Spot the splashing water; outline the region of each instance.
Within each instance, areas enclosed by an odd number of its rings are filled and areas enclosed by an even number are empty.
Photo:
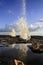
[[[13,28],[10,34],[12,36],[16,36],[16,32]]]
[[[29,39],[30,37],[29,31],[27,25],[26,21],[22,18],[24,17],[21,17],[16,24],[16,28],[17,34],[19,34],[21,38],[25,39]]]

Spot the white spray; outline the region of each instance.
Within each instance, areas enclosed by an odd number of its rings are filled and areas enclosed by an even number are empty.
[[[19,34],[21,38],[26,39],[26,40],[30,38],[29,32],[26,21],[22,18],[24,17],[21,17],[16,24],[17,30],[18,32],[18,36]]]

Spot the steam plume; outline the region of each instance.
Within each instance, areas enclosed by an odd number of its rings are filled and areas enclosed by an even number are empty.
[[[25,0],[22,0],[22,14],[25,19],[26,11],[26,5]]]

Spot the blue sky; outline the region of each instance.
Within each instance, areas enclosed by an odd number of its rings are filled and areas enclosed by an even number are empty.
[[[2,27],[6,24],[10,24],[11,23],[16,22],[16,21],[22,14],[21,15],[22,11],[22,0],[0,0],[0,27]],[[38,20],[43,19],[43,0],[25,0],[26,6],[26,16],[28,24],[34,22],[36,22]]]

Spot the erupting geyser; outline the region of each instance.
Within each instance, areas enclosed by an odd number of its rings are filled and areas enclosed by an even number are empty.
[[[26,19],[26,5],[25,0],[22,0],[22,13],[21,18],[19,18],[17,23],[15,24],[17,25],[16,28],[21,38],[28,40],[30,37],[29,31],[27,26]]]
[[[29,32],[26,21],[22,18],[20,18],[16,24],[17,29],[18,33],[19,34],[21,38],[28,40],[30,37]]]

